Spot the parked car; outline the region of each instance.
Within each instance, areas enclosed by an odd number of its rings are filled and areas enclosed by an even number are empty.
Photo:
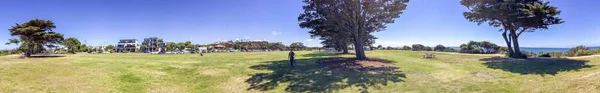
[[[176,53],[174,54],[184,54],[184,51],[178,50],[173,51]]]
[[[167,51],[166,54],[174,54],[176,52],[172,51]]]

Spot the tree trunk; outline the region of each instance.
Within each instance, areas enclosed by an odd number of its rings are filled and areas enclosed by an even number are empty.
[[[33,45],[31,44],[27,44],[27,49],[25,53],[24,54],[25,57],[31,57],[31,56],[33,49]]]
[[[510,33],[512,40],[512,42],[514,46],[514,54],[515,54],[513,58],[527,58],[527,55],[523,55],[521,51],[520,50],[520,49],[518,41],[518,37],[516,35],[515,31],[511,31],[511,35]]]
[[[513,57],[514,53],[512,47],[512,46],[506,34],[506,30],[505,33],[504,31],[502,35],[507,45],[508,50],[507,53],[508,51],[508,56],[511,57]]]
[[[354,45],[355,47],[354,46],[355,51],[356,59],[360,60],[364,60],[368,59],[365,54],[364,52],[363,43],[364,43],[362,39],[362,35],[360,34],[360,30],[359,33],[356,35],[355,36],[354,42],[355,41]]]
[[[349,52],[348,53],[348,48],[347,43],[343,43],[341,47],[342,51],[343,51],[342,54],[348,54]]]

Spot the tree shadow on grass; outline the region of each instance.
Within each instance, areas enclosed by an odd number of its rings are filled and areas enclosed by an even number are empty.
[[[344,54],[342,53],[338,53],[322,52],[315,52],[313,53],[301,55],[304,57],[314,57],[312,58],[321,57],[337,57],[345,55],[356,55],[353,53]]]
[[[50,55],[49,55],[33,55],[28,58],[53,58],[66,57],[64,56]]]
[[[365,61],[358,61],[351,58],[339,58],[303,59],[298,60],[292,69],[288,60],[273,61],[267,62],[264,64],[251,66],[250,68],[258,70],[269,70],[274,72],[268,73],[257,73],[245,81],[250,84],[249,91],[251,89],[264,91],[273,89],[281,85],[280,83],[289,83],[285,90],[289,92],[332,92],[349,87],[358,87],[363,92],[368,92],[367,88],[378,88],[383,85],[384,86],[391,82],[403,82],[402,79],[406,77],[394,64],[386,60],[376,59]]]
[[[499,69],[500,69],[514,73],[527,74],[536,74],[544,76],[545,75],[555,75],[559,72],[576,70],[574,71],[576,71],[583,68],[589,68],[593,66],[594,65],[590,65],[586,64],[589,60],[580,60],[561,58],[539,58],[519,59],[505,58],[497,57],[494,57],[490,58],[485,58],[480,60],[483,61],[487,61],[484,63],[488,68]]]

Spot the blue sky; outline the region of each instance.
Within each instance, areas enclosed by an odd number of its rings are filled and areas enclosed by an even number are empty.
[[[141,40],[148,37],[161,37],[168,41],[174,42],[191,41],[198,44],[207,44],[222,40],[248,39],[253,40],[265,40],[287,44],[294,42],[303,42],[309,46],[320,46],[319,41],[311,39],[307,33],[308,29],[301,29],[298,25],[297,16],[303,11],[300,7],[304,4],[299,0],[3,0],[0,4],[0,31],[0,42],[6,42],[10,38],[16,38],[9,35],[8,29],[16,23],[22,23],[35,18],[52,20],[56,23],[57,27],[54,31],[62,33],[67,37],[76,37],[82,42],[87,41],[87,45],[114,44],[120,39],[127,39],[131,38]],[[408,4],[407,10],[398,18],[394,24],[389,24],[385,31],[373,33],[379,38],[374,45],[395,46],[409,45],[417,43],[431,46],[441,44],[448,46],[455,46],[473,40],[484,40],[503,45],[503,40],[497,28],[493,28],[486,25],[479,26],[466,20],[462,15],[466,8],[460,5],[458,0],[411,0]],[[600,12],[596,12],[600,7],[595,5],[600,2],[596,0],[549,0],[551,5],[556,6],[562,11],[560,17],[567,21],[563,24],[551,26],[549,30],[545,30],[533,33],[526,33],[520,37],[521,45],[527,47],[572,47],[577,45],[600,46],[600,19],[595,17],[600,16]],[[0,49],[16,48],[16,45],[0,45]]]

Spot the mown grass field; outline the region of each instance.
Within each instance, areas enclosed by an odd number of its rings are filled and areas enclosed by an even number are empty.
[[[525,60],[511,60],[493,57],[499,55],[480,55],[449,53],[435,53],[438,58],[430,59],[422,59],[423,52],[415,51],[368,51],[366,55],[372,58],[379,58],[391,61],[398,67],[401,72],[384,74],[354,71],[340,72],[325,69],[314,62],[319,59],[330,57],[352,57],[352,55],[340,55],[321,52],[302,51],[297,53],[297,64],[293,69],[288,66],[287,52],[239,53],[210,53],[203,57],[191,54],[179,55],[120,54],[82,54],[66,55],[66,57],[36,58],[21,59],[10,57],[0,57],[0,92],[18,92],[22,93],[37,92],[166,92],[174,93],[187,92],[225,92],[229,93],[254,92],[339,92],[343,93],[364,91],[375,92],[478,92],[486,93],[495,92],[600,92],[600,58],[594,57],[571,59],[562,59],[536,58]]]

